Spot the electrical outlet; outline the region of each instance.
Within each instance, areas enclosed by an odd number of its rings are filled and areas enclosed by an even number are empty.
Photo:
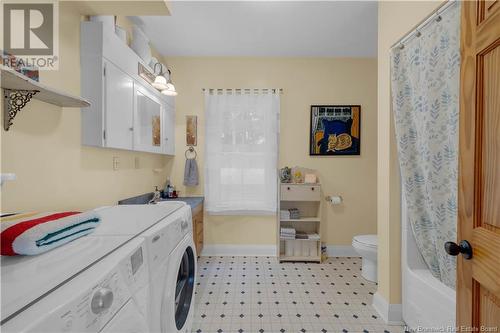
[[[134,165],[135,169],[139,169],[140,167],[140,159],[137,155],[134,159]]]
[[[119,157],[115,157],[117,156],[113,157],[113,170],[116,171],[119,169],[119,163],[120,165]]]

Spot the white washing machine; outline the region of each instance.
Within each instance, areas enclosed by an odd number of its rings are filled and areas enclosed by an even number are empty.
[[[100,260],[127,241],[129,237],[119,236],[114,236],[103,238],[86,236],[37,256],[0,256],[1,270],[1,331],[3,324],[14,318],[27,308],[35,304],[60,286]]]
[[[123,205],[103,207],[96,209],[100,215],[102,220],[101,225],[90,235],[95,236],[126,236],[130,238],[134,238],[166,218],[179,209],[186,206],[185,202],[162,202],[152,205]]]
[[[173,333],[178,332],[190,332],[192,325],[194,297],[194,290],[196,275],[196,252],[193,240],[193,232],[191,210],[190,206],[183,202],[165,201],[152,205],[123,205],[99,209],[103,222],[92,235],[99,236],[123,236],[140,238],[144,239],[149,254],[147,259],[150,272],[150,295],[148,313],[151,332]]]
[[[31,306],[25,309],[14,317],[3,324],[1,328],[2,332],[44,332],[51,333],[74,332],[143,333],[149,331],[147,313],[149,290],[147,259],[147,250],[142,239],[138,238],[126,243],[93,265],[71,279]]]
[[[150,272],[150,304],[149,311],[151,332],[171,333],[184,332],[190,332],[192,327],[194,306],[194,297],[196,281],[197,257],[193,237],[191,210],[190,206],[184,206],[164,220],[140,235],[145,239],[145,243],[148,249],[148,264]]]

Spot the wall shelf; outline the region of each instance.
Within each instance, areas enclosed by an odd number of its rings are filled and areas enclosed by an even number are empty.
[[[321,186],[319,183],[309,184],[299,183],[279,183],[278,211],[277,224],[277,255],[279,262],[302,261],[321,263]],[[307,234],[318,234],[320,239],[315,239],[293,238],[281,237],[281,227],[292,228],[298,233]],[[281,218],[281,210],[285,211],[293,208],[298,209],[301,217],[297,219]]]
[[[32,99],[36,99],[48,103],[62,107],[70,107],[81,108],[91,106],[88,101],[78,96],[71,95],[33,80],[5,66],[0,65],[1,87],[3,89],[4,115],[4,128],[7,132],[13,123],[13,120],[19,111]]]

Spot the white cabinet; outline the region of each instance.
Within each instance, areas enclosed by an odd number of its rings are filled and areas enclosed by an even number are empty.
[[[165,119],[162,115],[165,111],[161,101],[158,97],[152,94],[142,87],[137,86],[135,90],[134,136],[134,146],[135,150],[161,153],[163,152],[162,145],[162,123]]]
[[[163,153],[169,155],[174,155],[175,149],[175,114],[174,97],[167,97],[163,102],[163,106],[165,110],[163,114],[164,118],[163,124],[163,142],[164,140],[163,149]]]
[[[134,85],[134,81],[126,74],[109,62],[105,62],[104,79],[105,84],[104,105],[105,124],[104,141],[104,146],[112,148],[126,149],[130,150],[134,148],[133,127],[133,119]]]
[[[90,110],[82,113],[82,144],[92,146],[122,149],[174,155],[174,134],[175,112],[173,97],[163,95],[137,74],[139,62],[145,65],[140,58],[124,43],[112,33],[103,31],[102,23],[90,22],[81,22],[81,76],[82,96],[91,102]]]

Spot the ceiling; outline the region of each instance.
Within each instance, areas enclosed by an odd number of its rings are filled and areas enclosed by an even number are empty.
[[[164,56],[288,56],[325,57],[376,57],[377,49],[377,1],[171,1],[171,16],[144,16],[132,18],[135,23],[142,27],[157,50]]]

